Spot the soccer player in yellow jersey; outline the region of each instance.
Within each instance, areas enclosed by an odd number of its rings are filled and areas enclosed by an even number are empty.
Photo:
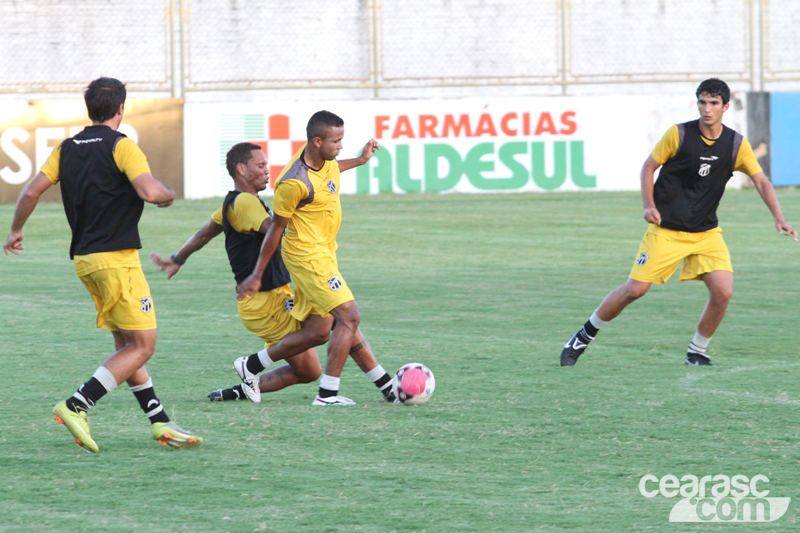
[[[336,255],[336,237],[341,221],[341,208],[339,196],[339,173],[366,163],[378,146],[376,141],[370,139],[359,158],[337,161],[344,134],[344,121],[329,111],[319,111],[312,116],[307,125],[307,143],[284,169],[275,184],[274,218],[263,242],[258,260],[252,274],[237,286],[237,299],[250,298],[259,290],[264,270],[277,249],[285,230],[282,245],[282,257],[294,281],[294,315],[304,322],[303,330],[310,345],[317,346],[328,341],[328,355],[318,394],[311,405],[353,405],[354,401],[339,395],[340,375],[348,355],[363,349],[363,337],[359,333],[360,315],[353,295],[339,270]],[[387,400],[393,401],[390,391],[391,378],[373,357],[371,361],[359,365],[381,390]],[[246,383],[259,369],[252,355],[240,376]]]
[[[74,137],[64,140],[52,153],[38,174],[26,186],[18,199],[10,233],[3,250],[17,254],[22,250],[23,226],[35,208],[41,195],[53,185],[60,182],[64,209],[73,234],[69,252],[77,274],[93,298],[97,311],[97,327],[112,331],[116,350],[78,390],[74,395],[54,407],[54,418],[71,432],[78,445],[91,452],[98,452],[99,448],[91,436],[87,413],[99,399],[123,382],[127,383],[151,423],[151,433],[161,444],[181,448],[200,446],[204,440],[172,423],[156,395],[145,364],[154,353],[157,335],[154,304],[140,264],[138,224],[145,201],[161,207],[170,207],[174,198],[174,191],[153,177],[144,155],[135,143],[117,131],[122,120],[126,95],[125,85],[113,78],[98,78],[88,85],[84,97],[92,124]]]
[[[582,328],[566,344],[560,355],[560,366],[572,366],[603,326],[616,317],[631,303],[644,295],[653,283],[664,284],[683,262],[679,281],[703,280],[709,292],[709,298],[699,320],[696,332],[688,347],[684,363],[692,365],[712,365],[706,349],[713,335],[723,318],[732,293],[733,273],[729,253],[717,220],[716,211],[726,185],[734,170],[745,172],[751,177],[763,201],[771,212],[778,233],[792,236],[798,241],[797,231],[785,221],[771,183],[758,164],[748,141],[740,134],[722,124],[723,113],[729,108],[730,90],[723,81],[714,78],[702,81],[696,92],[699,119],[671,127],[646,160],[641,171],[641,189],[644,207],[644,218],[649,224],[627,281],[609,293]],[[654,182],[654,173],[660,167],[659,178]]]
[[[265,348],[250,356],[237,359],[233,367],[242,375],[249,360],[256,366],[252,374],[256,374],[281,358],[289,363],[257,376],[252,383],[244,382],[231,388],[215,390],[208,395],[211,401],[249,399],[258,403],[263,392],[273,392],[294,384],[312,382],[319,378],[321,369],[314,342],[307,342],[308,330],[304,330],[302,322],[293,316],[293,296],[289,284],[289,276],[279,251],[273,255],[262,275],[260,289],[253,297],[238,300],[238,311],[243,324],[250,332],[264,341]],[[266,155],[258,145],[245,142],[234,145],[226,154],[226,167],[233,180],[235,190],[230,192],[223,202],[223,206],[213,213],[210,220],[187,241],[178,252],[167,258],[151,254],[154,263],[171,278],[177,273],[190,256],[224,231],[227,255],[236,281],[241,282],[252,272],[258,259],[264,235],[268,232],[272,218],[271,212],[257,195],[267,187],[270,177]],[[368,345],[359,331],[357,348],[351,355],[364,372],[372,370],[376,363]],[[313,345],[299,353],[299,347]],[[384,387],[386,395],[391,394],[390,388]]]

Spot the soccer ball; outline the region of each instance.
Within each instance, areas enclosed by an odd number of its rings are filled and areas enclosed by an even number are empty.
[[[429,368],[420,363],[410,363],[401,367],[396,373],[393,379],[392,385],[392,389],[398,401],[406,405],[416,406],[421,405],[428,401],[433,393],[435,388],[435,380],[434,375]]]

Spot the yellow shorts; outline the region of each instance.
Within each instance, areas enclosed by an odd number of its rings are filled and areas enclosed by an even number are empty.
[[[330,315],[330,311],[342,304],[355,299],[339,270],[335,255],[319,255],[303,260],[295,260],[284,254],[283,258],[286,266],[290,273],[294,283],[294,308],[292,313],[299,321],[304,321],[309,315],[313,314],[325,317]]]
[[[300,329],[301,323],[291,315],[293,305],[292,291],[288,284],[270,291],[258,292],[251,298],[245,298],[238,301],[238,309],[240,318],[245,327],[253,334],[262,339],[267,347],[278,342],[285,336]]]
[[[722,237],[722,230],[718,227],[704,232],[694,233],[671,230],[650,224],[640,246],[629,277],[638,281],[664,284],[683,261],[683,266],[680,276],[680,281],[701,279],[703,274],[719,270],[733,272],[729,251]]]
[[[98,270],[79,277],[93,298],[97,311],[96,327],[113,331],[122,330],[149,330],[156,329],[156,320],[154,306],[150,293],[150,288],[140,267],[119,267]]]

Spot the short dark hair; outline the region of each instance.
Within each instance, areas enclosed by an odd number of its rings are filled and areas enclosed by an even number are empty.
[[[307,134],[307,140],[310,141],[315,137],[319,137],[324,139],[328,129],[332,127],[342,127],[344,123],[343,119],[331,112],[323,110],[315,113],[312,116],[309,120],[306,130]]]
[[[727,84],[718,78],[711,78],[702,82],[697,88],[696,95],[698,99],[703,92],[711,96],[718,96],[722,99],[723,105],[727,104],[730,99],[730,90]]]
[[[253,158],[252,151],[255,150],[262,150],[261,146],[248,142],[242,142],[234,145],[226,154],[226,167],[228,172],[232,178],[236,178],[236,168],[239,163],[246,164]]]
[[[103,122],[112,118],[115,116],[119,108],[126,101],[126,91],[125,84],[114,78],[102,77],[92,81],[85,90],[84,97],[90,119],[94,122]]]

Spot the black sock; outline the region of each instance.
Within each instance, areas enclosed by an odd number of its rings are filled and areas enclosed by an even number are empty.
[[[242,400],[247,398],[242,388],[242,384],[238,384],[230,388],[221,390],[222,397],[224,401],[235,400]]]
[[[259,357],[257,353],[248,357],[246,364],[247,370],[254,374],[258,374],[266,369],[261,362]]]
[[[392,401],[395,399],[394,395],[392,391],[392,380],[391,376],[387,373],[386,373],[374,382],[381,392],[386,400]]]
[[[587,321],[580,330],[577,334],[578,338],[583,342],[587,344],[593,340],[599,331],[591,322],[592,321]]]
[[[338,395],[338,390],[332,390],[321,387],[319,387],[318,395],[322,398],[324,398],[333,397]]]
[[[155,393],[152,385],[137,391],[138,387],[132,387],[131,390],[138,401],[141,408],[149,419],[151,424],[159,422],[168,423],[170,419],[164,410],[162,405]]]
[[[87,411],[96,404],[99,399],[107,393],[106,389],[97,378],[92,377],[78,389],[74,395],[66,400],[66,404],[69,409],[75,412],[83,411]]]

